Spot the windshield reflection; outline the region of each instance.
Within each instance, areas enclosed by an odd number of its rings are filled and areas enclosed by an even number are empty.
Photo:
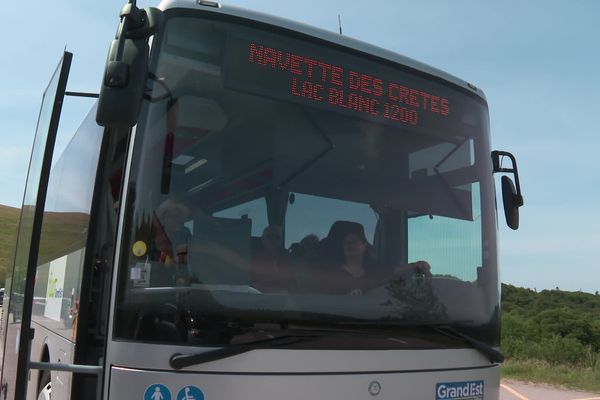
[[[127,209],[124,246],[132,251],[121,259],[116,336],[131,340],[202,345],[230,344],[259,324],[277,323],[284,327],[299,326],[326,329],[342,326],[370,332],[391,331],[408,333],[407,326],[432,323],[446,323],[472,330],[478,338],[494,343],[497,339],[497,291],[495,262],[484,239],[484,220],[493,219],[493,211],[482,202],[491,188],[485,106],[449,87],[318,44],[229,23],[189,18],[171,18],[159,44],[153,73],[162,83],[154,86],[152,97],[158,99],[166,86],[173,95],[169,102],[158,100],[146,105],[135,146]],[[452,104],[452,114],[432,116],[418,128],[357,114],[277,93],[279,81],[262,90],[242,68],[232,72],[230,63],[238,46],[231,46],[230,36],[256,35],[272,41],[290,40],[290,46],[328,58],[339,57],[345,69],[376,70],[382,75],[406,80],[410,87],[423,85]],[[205,45],[185,50],[190,32],[195,32]]]

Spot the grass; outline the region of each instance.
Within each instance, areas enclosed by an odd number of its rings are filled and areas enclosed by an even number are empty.
[[[13,261],[12,259],[15,245],[18,221],[21,209],[0,205],[0,287],[4,286],[4,281],[7,268]]]
[[[39,264],[44,263],[85,245],[86,232],[89,221],[89,215],[82,213],[54,212],[45,212],[44,217],[38,260]],[[20,214],[20,209],[0,205],[0,287],[4,286],[7,270],[13,264],[17,230]]]
[[[600,393],[600,363],[592,368],[581,367],[577,366],[551,364],[545,361],[533,360],[519,360],[509,359],[502,364],[501,373],[502,378],[514,379],[519,381],[541,383],[565,387],[576,390],[590,392]]]

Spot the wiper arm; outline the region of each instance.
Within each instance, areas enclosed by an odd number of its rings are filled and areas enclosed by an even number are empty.
[[[391,339],[384,335],[375,333],[344,329],[301,328],[297,327],[286,330],[299,332],[296,334],[289,333],[287,334],[238,344],[201,352],[184,354],[176,353],[170,357],[169,362],[172,368],[179,369],[190,366],[218,360],[230,357],[257,349],[262,349],[289,345],[312,339],[328,336],[345,336],[350,335],[354,336],[384,338]]]
[[[450,337],[458,338],[462,339],[469,344],[475,349],[479,351],[483,354],[493,363],[502,363],[505,358],[503,354],[489,345],[470,336],[465,334],[454,328],[446,325],[442,326],[430,325],[426,325],[435,331]]]
[[[502,353],[486,343],[478,340],[446,324],[449,323],[472,323],[472,320],[441,321],[433,320],[426,321],[414,321],[411,323],[389,323],[378,321],[377,325],[395,328],[402,327],[414,327],[412,328],[426,327],[453,339],[461,339],[483,354],[493,363],[502,363],[506,359]],[[340,333],[379,337],[387,335],[380,335],[367,332],[352,331],[346,330],[339,330],[336,332]],[[351,321],[340,321],[339,324],[346,326],[360,326],[371,325],[373,322]],[[327,332],[332,333],[337,331],[328,331]]]
[[[287,335],[271,338],[258,340],[236,345],[231,345],[224,347],[197,353],[191,353],[187,354],[175,353],[169,358],[169,363],[173,369],[179,369],[190,366],[218,360],[230,357],[257,349],[268,348],[264,346],[269,344],[269,348],[273,346],[283,346],[300,342],[304,340],[313,338],[316,336],[302,335]]]

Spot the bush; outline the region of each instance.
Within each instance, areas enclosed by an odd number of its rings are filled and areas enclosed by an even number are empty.
[[[582,390],[595,391],[600,390],[600,296],[579,292],[566,292],[558,290],[545,290],[539,293],[534,291],[502,284],[502,350],[508,360],[502,367],[504,375],[519,379],[566,385]]]
[[[504,312],[502,315],[502,325],[501,338],[503,343],[508,340],[516,339],[520,339],[532,341],[539,341],[539,330],[537,325],[534,320],[525,317],[515,312]]]
[[[546,337],[537,345],[536,352],[542,359],[555,364],[561,364],[578,365],[586,367],[588,366],[592,367],[590,356],[592,352],[591,348],[582,344],[576,339],[572,337],[562,337],[555,335],[548,337]]]
[[[594,351],[591,346],[586,346],[582,344],[576,339],[572,337],[562,337],[555,335],[543,338],[539,343],[524,338],[519,338],[509,337],[503,340],[502,345],[503,352],[506,357],[517,360],[526,360],[535,359],[545,361],[552,364],[560,364],[578,366],[600,370],[600,354]]]
[[[600,301],[596,295],[578,292],[564,292],[557,290],[545,290],[540,293],[502,284],[502,348],[506,357],[518,360],[540,360],[555,364],[575,365],[600,370]]]

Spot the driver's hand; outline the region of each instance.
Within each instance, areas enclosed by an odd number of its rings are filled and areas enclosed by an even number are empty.
[[[419,273],[422,274],[427,277],[431,277],[432,276],[431,271],[431,267],[429,263],[421,260],[414,263],[413,262],[414,265],[415,273]]]

